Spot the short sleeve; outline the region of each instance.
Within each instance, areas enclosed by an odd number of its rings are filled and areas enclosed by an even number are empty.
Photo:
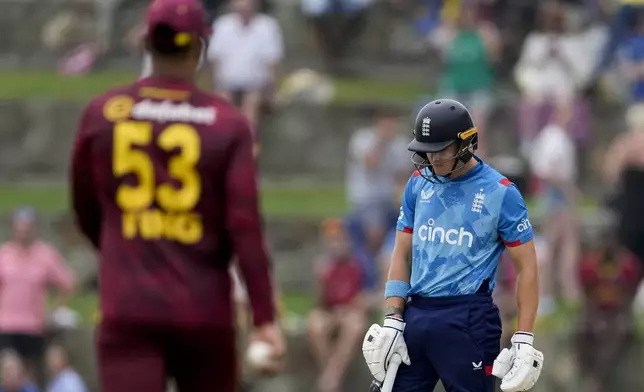
[[[49,251],[49,273],[48,280],[50,284],[54,285],[58,288],[64,290],[71,290],[73,286],[73,275],[70,269],[65,264],[65,262],[61,254],[56,249],[52,248]]]
[[[499,215],[498,230],[501,239],[507,247],[514,247],[528,242],[533,239],[533,233],[532,226],[529,220],[527,208],[523,199],[519,191],[515,185],[506,180],[503,181],[507,181],[507,189],[504,197]]]
[[[400,211],[400,213],[397,221],[396,230],[408,233],[413,233],[415,208],[416,196],[413,189],[415,174],[409,179],[403,193]]]

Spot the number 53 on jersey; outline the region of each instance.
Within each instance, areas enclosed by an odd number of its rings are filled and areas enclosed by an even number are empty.
[[[124,121],[114,125],[113,175],[119,179],[128,174],[136,176],[136,185],[120,184],[116,193],[116,203],[122,211],[122,233],[124,238],[131,239],[138,237],[149,240],[165,239],[186,244],[193,244],[199,242],[203,235],[203,226],[201,216],[193,211],[201,196],[201,179],[196,167],[201,155],[201,139],[196,129],[189,124],[177,123],[167,126],[155,139],[152,122]],[[168,152],[179,151],[169,159],[167,171],[176,184],[167,183],[157,184],[154,163],[148,154],[137,147],[142,147],[154,145]],[[155,203],[161,208],[153,208]]]

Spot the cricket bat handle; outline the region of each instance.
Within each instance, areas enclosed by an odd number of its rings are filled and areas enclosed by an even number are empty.
[[[389,362],[388,368],[381,388],[381,392],[390,392],[392,391],[398,369],[402,361],[402,357],[398,354],[393,354]]]

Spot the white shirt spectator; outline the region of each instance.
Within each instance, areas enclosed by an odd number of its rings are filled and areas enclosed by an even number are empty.
[[[532,98],[540,99],[551,97],[566,100],[573,98],[576,89],[583,83],[590,73],[594,57],[587,58],[585,41],[582,37],[569,34],[554,35],[537,32],[530,33],[524,42],[520,59],[515,68],[515,79],[523,93]]]
[[[576,151],[574,142],[565,130],[562,127],[552,124],[545,127],[536,138],[533,145],[530,160],[531,167],[534,174],[543,179],[551,179],[570,182],[574,181],[577,175],[577,163]]]
[[[347,188],[349,201],[355,206],[363,206],[375,203],[393,204],[397,184],[401,176],[411,172],[411,153],[407,150],[408,138],[403,136],[396,136],[387,142],[386,146],[382,149],[379,164],[375,167],[368,167],[364,161],[366,156],[374,151],[380,141],[377,131],[371,128],[365,128],[357,131],[351,138],[349,144],[349,154],[347,180]]]
[[[69,368],[60,373],[52,380],[47,389],[47,392],[87,392],[87,389],[82,379],[77,372]]]
[[[250,90],[261,89],[272,81],[271,67],[280,62],[283,56],[283,44],[281,30],[277,22],[273,17],[262,14],[255,15],[248,24],[244,24],[242,18],[236,12],[220,16],[213,24],[213,33],[207,55],[208,60],[216,63],[214,78],[219,88],[226,90]]]

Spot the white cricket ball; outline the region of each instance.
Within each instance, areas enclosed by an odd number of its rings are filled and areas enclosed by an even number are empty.
[[[249,345],[246,354],[246,359],[250,365],[257,368],[261,368],[267,365],[272,359],[273,350],[271,345],[265,342],[261,341],[255,341]]]

